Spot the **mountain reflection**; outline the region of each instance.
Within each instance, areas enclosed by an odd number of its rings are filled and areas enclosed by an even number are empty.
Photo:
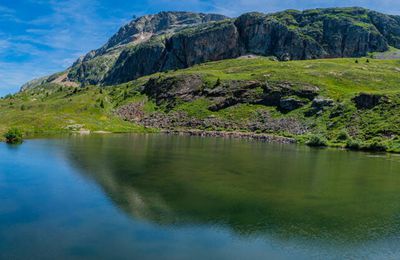
[[[295,237],[333,241],[359,242],[379,239],[399,233],[400,193],[400,164],[385,158],[372,158],[362,153],[356,153],[334,150],[322,150],[290,145],[279,145],[233,140],[155,135],[109,135],[111,136],[75,137],[68,141],[67,157],[84,175],[98,183],[107,195],[118,207],[135,219],[141,219],[164,225],[214,225],[218,227],[226,227],[243,236],[259,236],[264,234],[282,239]]]

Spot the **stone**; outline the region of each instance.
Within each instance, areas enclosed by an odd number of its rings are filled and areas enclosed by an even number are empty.
[[[352,99],[358,109],[371,109],[378,105],[378,104],[386,98],[384,95],[375,94],[361,93]]]
[[[400,20],[395,17],[360,8],[328,8],[301,12],[297,11],[288,11],[270,14],[254,13],[244,14],[233,20],[221,15],[188,13],[189,12],[164,12],[154,15],[148,15],[136,19],[121,28],[104,46],[97,50],[89,52],[86,56],[77,60],[68,71],[68,81],[75,81],[85,85],[90,84],[106,85],[123,83],[147,75],[157,72],[185,68],[204,62],[240,57],[246,55],[274,56],[283,61],[307,59],[339,57],[361,57],[366,55],[370,52],[380,52],[388,50],[390,44],[400,47]],[[364,18],[369,17],[370,21]]]
[[[312,102],[312,107],[316,108],[321,110],[327,107],[330,107],[334,106],[335,103],[333,99],[320,97],[316,97]]]
[[[303,100],[298,99],[294,98],[284,98],[280,100],[279,109],[284,112],[289,112],[297,109],[303,106],[307,103]]]

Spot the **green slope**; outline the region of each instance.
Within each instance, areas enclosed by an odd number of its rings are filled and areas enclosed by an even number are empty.
[[[278,130],[252,129],[254,131],[293,137],[303,142],[315,134],[327,140],[329,145],[345,146],[350,144],[354,147],[368,149],[383,148],[389,151],[399,151],[400,116],[398,112],[400,105],[400,60],[352,59],[337,59],[279,62],[266,58],[244,58],[201,64],[188,69],[159,73],[117,86],[111,86],[101,89],[93,86],[80,89],[76,91],[72,88],[47,85],[0,100],[0,132],[6,131],[9,127],[17,126],[29,134],[37,134],[49,132],[67,132],[76,127],[96,131],[125,132],[150,131],[137,124],[124,121],[117,116],[115,112],[120,107],[127,104],[140,102],[144,115],[158,113],[167,117],[180,111],[192,119],[202,120],[209,118],[234,124],[234,128],[220,126],[198,127],[204,130],[221,130],[252,131],[246,128],[241,128],[240,123],[258,120],[260,114],[267,113],[275,120],[295,120],[307,127],[307,131],[298,135],[284,128]],[[214,101],[207,97],[198,97],[189,102],[181,100],[168,109],[161,101],[157,107],[154,100],[141,93],[143,87],[150,78],[156,78],[160,81],[171,78],[185,78],[193,76],[200,77],[204,84],[203,89],[213,89],[219,84],[228,86],[233,81],[256,81],[273,85],[279,83],[289,83],[292,88],[304,86],[315,86],[319,88],[318,96],[333,100],[335,105],[327,108],[316,115],[306,116],[312,105],[310,100],[304,106],[284,114],[274,106],[267,106],[260,104],[241,103],[216,111],[209,110]],[[357,109],[352,99],[362,92],[378,94],[384,96],[385,101],[370,109]]]

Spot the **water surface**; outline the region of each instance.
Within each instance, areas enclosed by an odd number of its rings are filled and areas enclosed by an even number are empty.
[[[400,157],[393,155],[377,155],[329,149],[313,149],[303,146],[270,144],[240,140],[154,135],[100,135],[96,136],[79,136],[56,139],[30,140],[20,146],[10,146],[0,142],[0,259],[262,259],[367,259],[399,259],[400,253]]]

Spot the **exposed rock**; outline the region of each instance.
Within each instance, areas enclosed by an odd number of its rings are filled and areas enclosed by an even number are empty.
[[[124,82],[134,79],[141,76],[150,74],[161,70],[162,64],[159,63],[160,57],[164,50],[165,42],[164,36],[176,33],[186,28],[221,20],[227,19],[226,16],[215,14],[208,14],[185,12],[161,12],[154,15],[146,15],[138,18],[125,25],[101,48],[90,52],[76,61],[69,72],[68,78],[73,81],[78,81],[85,84],[96,84],[105,83],[112,84]],[[160,44],[153,44],[157,42]]]
[[[152,78],[145,84],[143,92],[145,94],[156,101],[157,105],[165,105],[169,109],[173,108],[177,103],[182,101],[187,102],[191,101],[199,97],[203,86],[203,82],[200,76],[194,75],[185,75],[177,77],[157,78]]]
[[[353,98],[353,100],[355,103],[357,108],[360,109],[371,109],[378,105],[378,104],[386,98],[384,95],[362,93],[357,96]]]
[[[291,10],[272,14],[250,13],[242,15],[235,19],[228,19],[224,16],[181,12],[164,12],[154,15],[143,16],[122,27],[102,48],[90,52],[84,57],[78,59],[68,71],[68,80],[72,82],[76,81],[85,84],[116,84],[126,82],[156,72],[189,67],[204,62],[251,55],[274,56],[281,60],[291,60],[333,57],[357,57],[364,56],[370,52],[379,52],[388,50],[390,44],[396,47],[400,47],[400,17],[387,15],[360,8],[329,8],[325,9],[308,10],[303,12]]]
[[[132,103],[119,107],[116,112],[123,120],[136,122],[140,120],[144,117],[144,102],[135,102],[137,103]]]
[[[334,100],[330,99],[331,98],[318,97],[314,99],[313,100],[311,106],[309,110],[305,112],[305,116],[309,117],[312,116],[317,115],[321,115],[323,111],[335,105],[335,104]]]
[[[281,99],[279,105],[279,109],[284,112],[289,112],[297,109],[303,106],[307,103],[303,100],[290,97],[291,98],[285,98]]]
[[[185,75],[166,77],[152,78],[146,83],[142,92],[155,101],[157,105],[165,106],[168,109],[172,109],[178,102],[189,102],[201,97],[209,100],[213,103],[209,108],[210,111],[217,111],[239,104],[260,104],[268,106],[275,106],[286,112],[296,109],[304,105],[313,99],[319,92],[319,88],[314,86],[306,85],[294,85],[287,82],[263,83],[259,81],[231,81],[217,82],[214,87],[207,86],[199,75]]]
[[[126,105],[117,110],[115,113],[125,120],[133,122],[148,127],[163,129],[203,129],[210,130],[229,129],[233,131],[251,131],[282,133],[284,132],[297,135],[306,133],[309,131],[307,125],[294,117],[282,118],[273,118],[268,112],[263,110],[255,111],[254,116],[243,121],[230,120],[213,116],[201,119],[189,116],[186,112],[178,111],[172,111],[168,113],[160,112],[155,112],[148,114],[144,113],[142,103],[140,102]]]
[[[45,76],[40,78],[34,79],[22,85],[20,89],[21,92],[26,91],[33,88],[37,87],[47,82],[47,81],[50,76]]]
[[[334,106],[335,103],[333,99],[328,98],[318,97],[319,98],[315,98],[312,103],[312,107],[319,109],[321,109],[321,110],[325,108]]]

